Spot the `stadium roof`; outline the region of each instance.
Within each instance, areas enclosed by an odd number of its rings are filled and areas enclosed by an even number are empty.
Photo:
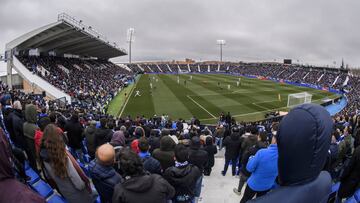
[[[127,54],[125,50],[118,47],[116,43],[112,43],[107,40],[108,39],[90,26],[84,25],[81,20],[79,21],[64,13],[58,15],[58,21],[44,26],[34,30],[21,36],[6,44],[6,51],[15,50],[19,52],[37,48],[40,53],[47,53],[53,51],[58,55],[69,54],[90,57],[95,57],[105,59],[121,56]]]

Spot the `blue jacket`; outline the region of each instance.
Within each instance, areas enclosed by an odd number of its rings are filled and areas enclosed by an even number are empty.
[[[270,192],[266,195],[248,202],[258,202],[262,203],[273,202],[302,203],[318,203],[327,202],[331,189],[331,177],[329,173],[322,170],[328,155],[328,151],[330,146],[333,123],[329,113],[324,108],[319,105],[311,104],[306,104],[293,108],[288,115],[283,118],[280,124],[277,136],[278,154],[278,171],[279,187]]]
[[[255,191],[265,191],[271,189],[275,182],[275,180],[278,174],[277,160],[278,158],[278,149],[276,144],[271,144],[268,148],[264,149],[260,149],[253,157],[250,157],[249,161],[246,167],[249,172],[251,172],[251,176],[249,178],[247,182],[250,188]]]
[[[112,166],[105,166],[100,164],[95,160],[93,160],[89,165],[90,175],[91,177],[95,187],[100,196],[101,200],[101,202],[106,203],[112,202],[112,198],[115,185],[116,185],[121,182],[122,182],[122,178],[115,170]]]

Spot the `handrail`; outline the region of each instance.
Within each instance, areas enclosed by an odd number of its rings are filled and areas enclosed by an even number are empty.
[[[71,16],[65,13],[62,13],[58,14],[58,21],[61,21],[66,22],[74,27],[84,31],[96,38],[102,41],[108,45],[116,49],[118,49],[125,53],[127,53],[125,49],[121,48],[114,42],[110,43],[106,36],[102,34],[96,30],[91,26],[88,26],[82,23],[82,20],[78,20]]]

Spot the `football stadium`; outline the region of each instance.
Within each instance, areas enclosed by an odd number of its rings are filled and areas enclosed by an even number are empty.
[[[198,2],[187,1],[119,2],[108,0],[94,3],[86,0],[71,2],[65,0],[62,4],[52,1],[39,1],[23,2],[5,1],[0,4],[0,24],[4,31],[0,36],[0,203],[211,203],[255,202],[314,203],[360,203],[360,72],[358,66],[359,32],[353,25],[359,17],[357,1],[343,6],[332,0],[323,4],[298,1],[284,3],[276,0],[271,2],[260,1]],[[316,12],[320,6],[324,12]]]

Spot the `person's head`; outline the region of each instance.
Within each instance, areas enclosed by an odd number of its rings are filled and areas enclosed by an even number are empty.
[[[49,114],[49,118],[51,122],[52,123],[56,123],[57,118],[57,114],[54,112],[53,112]]]
[[[115,159],[115,151],[113,146],[107,143],[108,144],[104,144],[97,148],[96,152],[96,156],[98,163],[99,163],[106,166],[110,166],[114,163]]]
[[[76,122],[80,121],[79,120],[78,114],[77,113],[73,113],[71,116],[71,121]]]
[[[22,110],[22,106],[20,100],[19,102],[18,100],[14,102],[13,105],[13,109],[20,110],[21,111]]]
[[[67,169],[67,158],[65,148],[65,144],[59,130],[55,125],[51,124],[50,124],[45,127],[42,139],[42,142],[46,149],[49,156],[49,159],[52,167],[54,171],[55,175],[61,178],[64,178],[68,176]]]
[[[44,131],[45,127],[49,124],[51,123],[51,121],[49,117],[45,116],[45,117],[40,118],[38,122],[38,125],[41,131]]]
[[[289,185],[302,184],[309,182],[317,178],[324,166],[330,145],[333,126],[333,122],[330,115],[325,108],[319,105],[311,104],[304,104],[294,108],[282,119],[276,136],[278,147],[278,163],[279,181],[280,185],[286,186]]]
[[[196,150],[200,148],[201,146],[201,142],[199,137],[197,136],[195,136],[191,138],[190,147],[192,149],[196,149]]]
[[[145,136],[145,132],[143,128],[139,126],[135,128],[134,132],[134,136],[138,139]]]
[[[142,137],[139,139],[138,146],[140,150],[140,152],[144,152],[142,153],[148,152],[148,151],[150,147],[149,143],[146,137]]]
[[[130,177],[134,176],[138,176],[144,174],[143,164],[140,158],[136,153],[129,149],[125,148],[124,149],[120,151],[119,156],[121,169],[125,176],[130,176]]]
[[[263,132],[259,132],[258,135],[258,141],[265,142],[267,141],[267,135],[265,131]]]
[[[7,105],[11,105],[11,95],[10,94],[6,94],[2,96],[0,101],[3,107],[5,107]]]
[[[178,144],[175,148],[174,152],[175,154],[175,159],[177,162],[181,162],[182,163],[186,161],[188,161],[188,151],[186,147],[182,144]]]
[[[211,136],[207,136],[205,140],[205,142],[206,146],[210,146],[213,145],[213,138]]]
[[[107,122],[107,118],[101,118],[100,121],[100,127],[102,128],[106,128]]]

